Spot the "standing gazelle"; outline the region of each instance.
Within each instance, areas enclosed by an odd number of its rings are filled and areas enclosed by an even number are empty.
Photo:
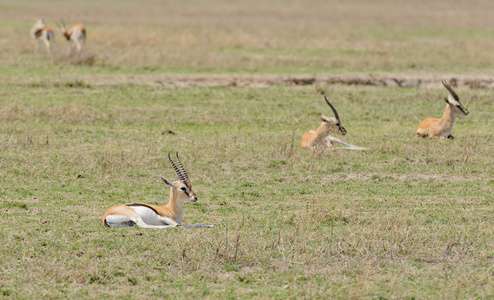
[[[320,149],[325,149],[329,148],[340,149],[361,150],[365,150],[365,148],[358,147],[344,142],[336,138],[329,135],[329,133],[335,133],[341,135],[346,135],[347,133],[346,129],[341,125],[340,119],[336,110],[331,103],[327,99],[324,95],[325,102],[329,105],[333,112],[335,117],[334,118],[330,118],[324,115],[321,115],[321,120],[323,121],[316,131],[312,130],[307,132],[303,135],[301,145],[303,148]],[[335,144],[341,144],[347,147],[334,148]]]
[[[454,138],[451,133],[457,115],[465,115],[465,116],[469,114],[468,110],[462,105],[457,94],[455,92],[450,85],[447,84],[443,78],[442,83],[445,87],[450,93],[447,98],[445,96],[444,99],[447,104],[443,115],[440,119],[434,118],[428,118],[422,121],[417,129],[416,134],[419,137],[427,137],[431,138],[435,137],[444,138],[448,138],[452,139]]]
[[[77,24],[68,29],[63,21],[59,25],[59,30],[62,35],[69,41],[70,45],[70,50],[69,54],[72,55],[74,52],[74,44],[75,48],[76,54],[80,54],[83,49],[85,45],[86,37],[86,30],[84,24]]]
[[[30,32],[31,37],[37,42],[35,49],[35,53],[39,53],[40,43],[44,42],[45,45],[47,50],[47,53],[50,54],[51,50],[55,43],[54,38],[53,30],[45,25],[44,20],[43,18],[40,18],[31,29]]]
[[[108,209],[104,215],[102,220],[104,225],[108,227],[129,227],[136,226],[144,228],[165,228],[181,226],[183,218],[183,205],[186,201],[195,203],[198,199],[192,188],[190,180],[179,158],[177,152],[176,156],[179,167],[174,163],[169,154],[167,155],[179,179],[180,180],[172,182],[160,176],[163,182],[171,187],[170,194],[170,199],[167,205],[161,206],[156,206],[147,204],[139,203],[126,204],[113,206]],[[195,226],[191,225],[185,227],[214,227],[210,225],[196,224]]]

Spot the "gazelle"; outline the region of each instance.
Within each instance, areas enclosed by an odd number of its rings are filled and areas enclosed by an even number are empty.
[[[77,24],[68,29],[67,28],[63,20],[59,25],[59,30],[62,35],[69,41],[70,45],[70,50],[69,54],[73,54],[74,48],[74,44],[77,55],[81,52],[85,45],[86,37],[86,30],[84,24]]]
[[[168,153],[169,160],[178,176],[179,180],[172,182],[163,177],[159,176],[163,182],[171,187],[170,194],[170,199],[167,205],[161,206],[157,206],[140,203],[135,203],[112,206],[107,210],[102,219],[104,226],[109,227],[129,227],[136,226],[144,228],[165,228],[181,226],[183,218],[183,205],[186,201],[194,203],[199,200],[192,188],[190,180],[179,158],[177,152],[176,156],[179,168],[174,162]],[[195,224],[197,225],[187,225],[183,227],[213,227],[213,225]]]
[[[50,54],[51,50],[55,43],[53,31],[51,28],[46,26],[43,18],[40,18],[31,29],[30,32],[31,37],[37,42],[35,49],[35,53],[39,53],[40,43],[43,42],[45,44],[48,54]]]
[[[367,149],[348,144],[336,138],[329,135],[329,133],[335,133],[343,136],[347,134],[346,130],[341,124],[340,119],[336,110],[331,103],[327,99],[324,95],[325,102],[329,105],[333,112],[335,117],[334,118],[330,118],[324,115],[321,115],[321,120],[323,121],[316,131],[312,130],[307,132],[303,135],[301,145],[303,148],[320,149],[338,149],[361,150]],[[345,146],[336,148],[334,144],[341,144]]]
[[[458,115],[465,115],[465,116],[469,114],[468,110],[462,105],[457,94],[450,85],[449,86],[443,78],[442,83],[445,87],[450,93],[447,98],[445,96],[444,99],[447,104],[443,115],[440,119],[434,118],[428,118],[422,121],[417,129],[416,134],[419,137],[427,137],[431,138],[435,137],[444,138],[448,138],[452,139],[454,138],[451,133],[455,120]]]

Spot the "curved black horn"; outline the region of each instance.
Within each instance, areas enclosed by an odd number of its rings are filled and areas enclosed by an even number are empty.
[[[179,152],[176,152],[176,156],[180,170],[183,175],[185,178],[185,180],[189,180],[189,178],[179,158],[178,153]]]
[[[444,79],[441,80],[442,83],[448,91],[449,91],[456,101],[459,101],[459,97],[458,96],[449,84],[448,85]]]
[[[331,108],[334,114],[336,119],[341,122],[339,118],[338,114],[336,110],[332,105],[327,99],[325,95],[324,94],[324,98],[326,102]]]
[[[178,168],[171,158],[169,152],[168,156],[169,160],[173,167],[176,173],[179,178],[179,180],[185,180],[184,176],[183,176]]]

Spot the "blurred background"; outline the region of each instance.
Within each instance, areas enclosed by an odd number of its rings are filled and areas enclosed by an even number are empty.
[[[454,73],[459,74],[493,74],[491,65],[494,60],[494,2],[485,0],[459,1],[421,1],[387,0],[373,1],[359,0],[343,1],[327,0],[291,1],[231,1],[221,0],[157,1],[153,0],[131,1],[65,1],[5,0],[0,3],[0,74],[24,74],[39,70],[46,72],[60,72],[61,65],[65,72],[113,72],[146,73],[161,72],[178,73],[312,73],[387,72],[430,74]],[[29,37],[29,30],[39,17],[44,17],[47,25],[56,28],[57,22],[64,20],[68,26],[81,22],[87,27],[87,50],[84,57],[76,60],[65,58],[69,44],[55,31],[57,51],[49,58],[33,55],[35,42]]]

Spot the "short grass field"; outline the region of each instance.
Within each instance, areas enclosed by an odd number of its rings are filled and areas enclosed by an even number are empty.
[[[494,89],[456,89],[470,115],[456,119],[452,140],[415,138],[415,130],[424,118],[442,116],[447,91],[438,84],[436,88],[405,88],[350,85],[274,85],[260,88],[231,86],[201,87],[166,87],[145,83],[121,83],[119,77],[148,74],[365,74],[374,72],[422,75],[493,75],[494,47],[492,4],[484,1],[416,1],[326,1],[248,2],[234,1],[109,1],[4,1],[0,6],[0,298],[73,299],[81,298],[168,299],[318,299],[481,299],[494,297],[494,129]],[[169,189],[159,178],[177,179],[166,155],[178,151],[200,201],[184,205],[184,224],[215,224],[214,228],[171,228],[159,230],[103,227],[101,219],[108,206],[137,201],[161,206],[169,199]],[[52,25],[63,17],[67,23],[84,22],[88,28],[88,48],[78,60],[66,56],[66,43],[57,35],[57,53],[33,55],[34,42],[29,39],[29,30],[39,13]],[[320,125],[320,114],[332,115],[321,94],[333,102],[349,135],[338,138],[370,150],[313,152],[299,147],[303,133]],[[106,77],[103,85],[87,80],[93,74]]]
[[[46,298],[124,296],[128,297],[217,298],[256,297],[260,298],[367,297],[467,298],[493,296],[493,175],[492,91],[460,91],[470,116],[458,119],[454,129],[455,140],[442,141],[416,138],[413,131],[427,112],[442,113],[444,90],[385,89],[337,86],[315,88],[156,88],[145,86],[94,87],[9,85],[1,91],[0,130],[1,177],[0,203],[1,211],[0,290],[3,296]],[[144,230],[136,228],[109,229],[102,226],[100,219],[108,206],[135,201],[159,205],[167,202],[169,190],[159,179],[159,175],[175,179],[174,173],[165,156],[176,151],[180,153],[200,200],[195,204],[185,204],[185,223],[203,223],[217,225],[211,229],[188,229]],[[303,150],[299,144],[304,131],[318,126],[320,113],[330,114],[319,91],[324,91],[338,109],[348,133],[343,140],[371,149],[364,152],[335,151],[323,154]]]

